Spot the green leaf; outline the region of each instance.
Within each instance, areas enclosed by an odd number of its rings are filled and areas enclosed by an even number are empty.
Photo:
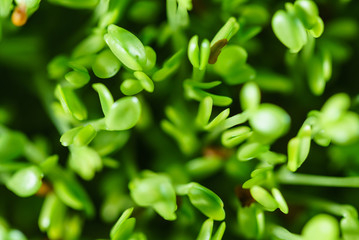
[[[128,235],[133,231],[129,231],[131,229],[130,225],[124,223],[128,220],[132,213],[134,208],[130,208],[125,210],[112,228],[110,232],[110,236],[111,240],[118,239],[120,239],[119,236],[125,236],[123,235],[130,236]],[[123,233],[128,231],[129,232],[129,234],[126,234]],[[127,230],[127,231],[125,231],[126,228]],[[125,239],[124,237],[123,239]]]
[[[238,216],[237,216],[239,224],[239,228],[241,232],[246,238],[253,239],[255,238],[260,239],[263,233],[264,229],[262,226],[264,226],[264,214],[262,209],[259,209],[259,206],[256,204],[252,204],[248,207],[243,207],[245,208],[240,207],[238,210]]]
[[[7,131],[1,132],[0,130],[0,162],[4,162],[10,160],[15,159],[21,156],[24,152],[27,140],[25,136],[22,133],[13,131],[5,130]]]
[[[289,170],[294,172],[295,171],[303,164],[307,157],[309,153],[311,144],[311,128],[309,125],[305,125],[300,131],[298,135],[298,137],[296,137],[290,140],[288,144],[288,168]]]
[[[257,157],[261,154],[268,151],[269,150],[269,146],[267,145],[263,145],[259,143],[255,142],[251,143],[246,143],[242,145],[238,148],[237,154],[237,158],[241,161],[247,161]]]
[[[81,126],[79,127],[78,127],[71,129],[66,132],[61,136],[60,141],[63,146],[68,146],[72,144],[73,144],[73,142],[74,138],[77,134],[82,128],[82,126]]]
[[[308,30],[313,28],[317,21],[318,14],[319,14],[317,6],[315,2],[311,0],[296,0],[294,4],[294,8],[296,16],[299,18],[305,27]]]
[[[153,81],[143,72],[138,71],[134,72],[134,76],[138,79],[143,88],[144,89],[149,92],[153,92],[154,90],[154,85]]]
[[[13,192],[17,195],[21,197],[28,197],[36,193],[40,188],[42,184],[42,180],[43,174],[41,170],[36,166],[30,166],[32,167],[27,167],[17,171],[6,183],[7,188]]]
[[[208,219],[202,224],[201,229],[198,236],[197,236],[196,240],[211,240],[212,231],[213,229],[213,221],[212,219]]]
[[[249,120],[250,125],[256,133],[258,133],[263,136],[271,139],[275,139],[285,134],[288,130],[290,125],[290,121],[291,121],[290,117],[283,109],[278,106],[271,104],[261,104],[256,111],[252,115]]]
[[[92,85],[93,89],[97,91],[98,92],[101,104],[102,110],[105,116],[107,116],[114,102],[113,98],[111,93],[105,85],[101,83],[97,83]]]
[[[188,46],[188,50],[187,52],[189,60],[193,66],[193,67],[198,68],[199,68],[200,62],[199,48],[198,43],[198,36],[196,35],[190,39]]]
[[[12,0],[0,0],[0,17],[3,18],[7,18],[9,14],[12,9]]]
[[[99,131],[93,141],[92,140],[91,146],[100,156],[104,156],[109,155],[109,154],[119,150],[126,144],[130,136],[130,131],[112,131]]]
[[[309,32],[313,37],[317,38],[321,36],[324,30],[324,24],[323,20],[319,17],[317,17],[317,20],[315,24],[311,30],[309,30]]]
[[[90,55],[93,54],[95,54],[105,47],[105,42],[102,34],[98,34],[96,33],[89,36],[79,43],[74,50],[72,56],[73,58],[77,58]]]
[[[95,128],[91,125],[89,124],[80,129],[79,131],[76,135],[73,140],[74,145],[77,146],[84,146],[89,144],[93,139],[96,136],[97,132]]]
[[[226,119],[229,115],[230,111],[230,109],[228,108],[224,110],[220,113],[210,122],[206,125],[204,127],[205,130],[210,130],[217,126],[226,120]]]
[[[353,112],[348,112],[343,116],[335,123],[328,126],[325,129],[326,134],[330,137],[333,143],[341,145],[345,145],[353,143],[357,140],[359,139],[359,115]]]
[[[199,82],[191,80],[185,80],[184,85],[189,86],[193,88],[206,89],[210,89],[220,85],[221,83],[221,81],[204,82]]]
[[[102,161],[100,157],[96,151],[86,146],[82,147],[75,147],[71,148],[71,154],[69,160],[69,164],[70,168],[80,175],[83,179],[87,180],[91,180],[94,176],[96,172],[96,171],[100,171],[102,168]]]
[[[150,71],[151,70],[155,67],[156,63],[157,56],[155,51],[150,47],[149,46],[145,46],[145,50],[147,59],[146,64],[144,68],[146,71]]]
[[[46,197],[42,206],[39,217],[38,222],[39,227],[41,231],[47,231],[49,235],[49,237],[54,238],[58,238],[62,236],[63,232],[63,224],[66,207],[54,193],[49,193]]]
[[[143,45],[139,39],[134,35],[130,32],[122,28],[112,24],[108,28],[108,33],[104,37],[106,42],[116,57],[127,67],[135,71],[142,71],[144,66],[146,66],[147,58],[145,49]]]
[[[280,41],[294,53],[299,52],[307,41],[307,34],[303,25],[300,20],[293,15],[282,10],[278,10],[274,15],[272,21],[272,27],[275,34]]]
[[[130,239],[131,236],[135,226],[136,220],[135,218],[130,218],[123,222],[120,229],[119,228],[113,238],[110,239],[112,240],[125,240]]]
[[[232,17],[228,19],[224,26],[220,29],[212,40],[211,42],[211,46],[213,46],[216,42],[220,40],[225,39],[228,41],[236,34],[239,29],[239,25],[234,17]]]
[[[176,53],[167,60],[164,63],[162,68],[155,72],[152,76],[153,81],[157,81],[156,82],[165,80],[166,79],[177,71],[180,65],[181,65],[182,59],[185,53],[183,49],[176,52]]]
[[[258,108],[259,105],[261,100],[261,95],[260,90],[256,83],[252,82],[247,82],[242,88],[240,94],[240,103],[243,111],[248,110],[252,110],[252,111]]]
[[[309,220],[303,228],[302,232],[303,240],[310,240],[314,239],[321,240],[335,240],[339,239],[339,225],[337,219],[329,215],[325,214],[318,214]]]
[[[57,155],[53,155],[48,157],[39,165],[39,166],[45,175],[46,175],[56,168],[58,166],[59,156]]]
[[[232,103],[232,99],[230,97],[217,95],[203,91],[202,89],[190,86],[187,82],[184,82],[184,87],[186,96],[192,99],[194,99],[198,101],[200,101],[206,97],[209,96],[213,99],[213,104],[217,106],[227,106],[231,104]]]
[[[132,199],[139,205],[146,207],[150,206],[160,215],[165,219],[171,221],[176,219],[176,215],[175,212],[177,208],[176,201],[176,196],[175,191],[170,180],[167,176],[153,173],[151,172],[144,172],[143,178],[137,178],[130,182],[129,187],[131,194]]]
[[[283,213],[287,214],[288,212],[288,206],[285,200],[280,191],[276,188],[272,188],[272,190],[271,191],[274,198],[277,203],[279,208]]]
[[[214,66],[214,70],[219,74],[223,76],[227,76],[234,72],[236,68],[240,67],[246,63],[247,57],[248,55],[245,49],[237,45],[228,45],[222,49],[221,53],[218,57],[217,62],[212,66]]]
[[[274,198],[272,197],[268,191],[263,188],[259,186],[252,186],[254,187],[250,188],[250,192],[253,198],[259,203],[268,211],[273,211],[278,208],[278,205]]]
[[[224,234],[226,227],[226,226],[225,222],[222,222],[215,234],[213,236],[211,240],[221,240]]]
[[[106,125],[108,130],[126,130],[131,128],[135,126],[139,120],[141,115],[141,105],[139,101],[136,97],[123,97],[115,102],[111,107],[107,116],[106,117]]]
[[[286,162],[287,158],[286,155],[279,153],[268,151],[267,151],[258,156],[258,160],[259,159],[262,161],[264,161],[271,165],[274,165]]]
[[[114,54],[108,49],[106,49],[96,56],[96,58],[93,64],[92,65],[92,69],[95,75],[100,78],[110,78],[116,75],[120,69],[121,68],[121,64]]]
[[[247,64],[244,64],[244,65],[237,67],[232,68],[233,70],[230,74],[224,77],[224,80],[226,84],[231,85],[236,85],[249,81],[254,80],[256,76],[256,72],[255,71],[252,67]]]
[[[212,98],[208,96],[201,100],[198,111],[197,116],[195,121],[198,126],[203,127],[207,124],[210,118],[212,112],[213,102]]]
[[[223,208],[223,206],[224,206],[222,201],[215,193],[199,184],[194,182],[189,184],[188,192],[188,196],[192,205],[196,207],[199,210],[205,215],[210,218],[214,220],[221,221],[225,218],[225,212]]]
[[[210,48],[210,42],[206,39],[204,39],[201,44],[200,53],[200,63],[199,68],[200,70],[204,70],[208,64],[211,49]]]
[[[357,218],[358,217],[346,216],[348,217],[343,217],[340,222],[340,229],[342,233],[343,237],[344,240],[355,240],[355,239],[359,234],[359,222]]]
[[[320,96],[324,91],[326,81],[324,76],[322,58],[321,60],[318,56],[314,56],[309,60],[308,67],[308,72],[307,70],[308,76],[309,86],[313,94]]]
[[[120,87],[121,91],[124,95],[133,95],[137,94],[143,90],[143,87],[139,80],[135,79],[125,79],[127,80],[123,81]]]
[[[221,141],[223,145],[230,148],[235,146],[241,143],[247,139],[252,135],[252,132],[250,128],[246,126],[241,126],[226,131],[222,133]]]
[[[85,85],[90,81],[90,76],[86,68],[80,65],[75,64],[71,63],[70,66],[73,70],[65,74],[65,79],[77,88],[83,87]]]
[[[60,102],[64,111],[71,115],[78,120],[85,120],[87,117],[87,111],[86,109],[75,93],[71,88],[65,87],[60,86],[62,85],[57,85],[56,89],[55,90],[55,94],[58,99]]]
[[[88,216],[93,216],[94,212],[94,208],[93,204],[90,199],[83,187],[74,179],[67,174],[68,173],[62,172],[64,173],[59,173],[59,175],[54,178],[53,183],[54,191],[61,200],[65,204],[70,207],[77,210],[84,210]]]
[[[58,79],[64,77],[64,75],[68,72],[69,68],[68,64],[69,60],[67,57],[60,55],[51,60],[47,67],[48,74],[51,79]]]
[[[342,117],[343,117],[349,108],[350,106],[350,97],[345,93],[338,93],[329,98],[325,103],[321,109],[321,113],[322,113],[320,120],[324,125],[332,123],[337,121]]]

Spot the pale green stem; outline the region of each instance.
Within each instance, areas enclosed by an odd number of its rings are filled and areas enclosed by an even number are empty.
[[[312,196],[304,196],[300,195],[299,197],[296,193],[296,195],[292,194],[294,195],[287,195],[287,199],[292,203],[297,204],[302,204],[313,208],[322,210],[337,216],[344,217],[346,217],[351,216],[356,218],[357,216],[357,212],[355,208],[353,206],[349,205],[345,205],[339,204],[325,200],[317,198],[313,198]]]
[[[321,176],[305,174],[293,173],[283,168],[275,176],[278,183],[282,184],[297,185],[319,186],[334,187],[346,187],[359,188],[359,177],[341,177]]]
[[[201,82],[203,80],[205,72],[205,69],[202,70],[198,68],[194,67],[193,68],[192,79],[195,81]]]

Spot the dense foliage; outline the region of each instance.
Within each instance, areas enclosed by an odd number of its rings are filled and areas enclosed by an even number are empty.
[[[357,75],[359,48],[359,2],[347,0],[296,0],[292,2],[272,0],[37,0],[0,0],[0,239],[22,240],[27,239],[179,239],[218,240],[222,239],[359,240],[358,200],[359,174],[359,101]]]

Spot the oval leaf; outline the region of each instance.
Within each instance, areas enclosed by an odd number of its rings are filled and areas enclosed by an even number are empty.
[[[141,115],[141,105],[139,101],[136,97],[125,97],[118,100],[112,105],[106,118],[106,125],[108,130],[126,130],[134,127],[139,120]]]
[[[21,197],[27,197],[32,195],[36,193],[40,188],[42,184],[42,179],[43,175],[41,171],[38,167],[34,166],[24,168],[16,172],[6,183],[7,188],[12,191],[17,195]]]

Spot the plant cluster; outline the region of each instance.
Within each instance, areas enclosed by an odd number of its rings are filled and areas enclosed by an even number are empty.
[[[359,172],[359,97],[355,80],[358,45],[358,2],[345,0],[322,1],[302,0],[288,1],[206,0],[0,0],[0,69],[1,73],[0,126],[0,239],[18,240],[33,239],[110,239],[114,240],[181,239],[214,240],[231,239],[320,240],[359,240],[358,202]]]

